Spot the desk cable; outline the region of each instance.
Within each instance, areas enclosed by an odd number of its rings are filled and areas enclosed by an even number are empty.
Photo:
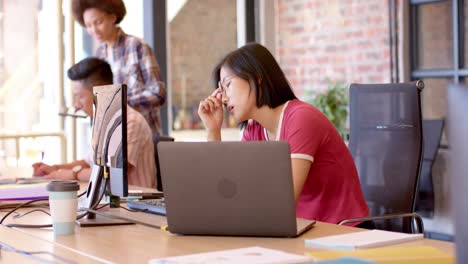
[[[51,224],[38,225],[22,224],[6,224],[5,226],[9,227],[26,228],[49,228],[54,226]],[[14,216],[14,218],[19,218],[31,213],[35,212],[40,211],[49,215],[50,215],[50,213],[43,210],[37,209],[30,211],[23,214],[19,214]],[[78,215],[76,219],[78,220],[88,215],[88,212],[85,212],[85,213]],[[104,204],[96,208],[96,210],[99,210],[109,205],[110,204]],[[11,211],[7,214],[10,214],[14,211]],[[7,215],[4,217],[5,218]]]
[[[3,217],[0,221],[0,224],[3,225],[4,220],[10,215],[15,212],[22,207],[32,204],[39,201],[48,201],[48,198],[40,198],[42,199],[37,199],[33,200],[20,204],[13,209],[11,210],[5,215]],[[45,227],[49,227],[52,225],[34,225],[34,227],[40,227],[38,228]],[[9,226],[11,225],[7,225],[5,226]]]
[[[41,212],[50,216],[50,213],[46,211],[43,209],[37,208],[39,209],[34,209],[30,211],[26,212],[22,214],[20,214],[16,212],[15,211],[15,215],[12,217],[15,219],[21,218],[29,214],[36,212]],[[37,205],[38,207],[47,208],[49,208],[44,206]]]
[[[0,221],[0,225],[4,225],[8,227],[27,228],[48,228],[53,227],[52,224],[33,225],[23,224],[5,224],[3,223],[6,218],[10,215],[14,213],[19,209],[26,206],[31,206],[44,207],[41,205],[33,205],[33,203],[41,201],[47,201],[50,199],[46,198],[39,198],[41,199],[37,199],[26,202],[18,205],[7,213]],[[84,217],[90,213],[86,212],[82,214],[77,216],[77,220],[78,220]],[[21,215],[16,214],[15,217],[20,217],[38,210],[36,209]],[[84,192],[77,196],[79,197],[83,196],[86,192]],[[98,210],[107,205],[107,204],[103,206],[96,209]],[[103,193],[98,201],[102,200]],[[41,211],[50,215],[50,214],[42,210]],[[97,207],[97,203],[96,205],[93,205],[93,207]]]
[[[85,211],[85,213],[77,216],[77,220],[81,219],[90,213],[94,213],[105,217],[123,220],[142,225],[158,229],[165,231],[169,231],[168,225],[162,225],[162,226],[150,224],[140,221],[124,217],[111,215],[97,211],[110,204],[104,204],[104,205],[97,207],[97,205],[94,205],[91,207],[96,209],[84,208],[80,208],[80,211]],[[27,228],[48,228],[52,227],[52,224],[35,225],[19,224],[3,224],[4,220],[10,215],[14,213],[19,209],[28,205],[44,207],[40,205],[33,205],[33,203],[41,201],[48,201],[48,198],[40,198],[42,199],[37,199],[26,202],[18,205],[7,213],[0,221],[0,224],[8,227]],[[39,210],[36,209],[18,216],[17,212],[15,216],[17,218],[33,212]],[[121,206],[124,210],[130,210]],[[103,193],[101,197],[98,201],[102,200]],[[50,214],[42,210],[41,211],[50,215]],[[81,196],[85,193],[83,193],[78,196]]]
[[[11,210],[8,209],[0,208],[0,212],[8,212]],[[12,217],[18,217],[20,214],[18,212],[14,212],[14,216]]]

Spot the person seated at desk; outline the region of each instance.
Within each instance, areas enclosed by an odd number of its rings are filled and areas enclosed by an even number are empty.
[[[297,217],[332,223],[337,223],[345,219],[368,216],[369,210],[366,204],[352,156],[336,129],[323,113],[313,106],[297,99],[280,67],[270,52],[260,44],[250,43],[226,55],[214,69],[213,74],[216,89],[210,96],[200,102],[198,111],[208,133],[208,141],[220,141],[223,121],[223,104],[243,130],[243,141],[287,141],[290,146],[293,182]]]
[[[128,183],[132,185],[152,188],[156,188],[156,169],[151,129],[142,115],[138,112],[128,106],[127,109],[127,115],[128,167]],[[87,58],[72,66],[68,71],[68,76],[72,81],[72,87],[75,98],[75,106],[77,110],[81,109],[92,118],[93,116],[93,86],[108,85],[113,83],[113,76],[110,65],[106,61],[96,58]],[[33,164],[33,174],[37,176],[43,176],[46,178],[51,178],[73,180],[77,179],[84,181],[89,180],[91,173],[90,163],[92,162],[90,156],[88,160],[77,160],[70,163],[54,165],[48,165],[41,162]]]

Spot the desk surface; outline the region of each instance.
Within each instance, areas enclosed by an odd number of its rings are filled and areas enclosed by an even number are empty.
[[[119,263],[142,263],[154,258],[190,254],[218,250],[222,250],[253,246],[260,246],[303,255],[306,252],[324,250],[320,248],[305,247],[304,239],[313,238],[330,235],[347,233],[360,231],[362,229],[318,222],[311,230],[298,238],[269,238],[245,237],[186,236],[174,235],[169,232],[141,225],[137,225],[76,228],[76,235],[54,237],[52,229],[22,229],[22,231],[36,238],[55,243],[101,259]],[[424,239],[397,245],[428,245],[438,248],[447,253],[454,254],[454,243]],[[125,211],[121,209],[112,209],[112,214],[128,216],[132,215],[141,221],[147,221],[156,224],[164,223],[165,217],[143,213],[134,213]],[[47,222],[47,215],[38,214],[29,218],[29,222],[34,217],[34,222]],[[20,221],[26,224],[28,216]]]
[[[67,263],[64,261],[73,261],[77,263],[89,263],[98,262],[99,260],[85,255],[80,252],[76,252],[72,250],[63,247],[63,246],[47,242],[41,239],[32,237],[28,234],[0,225],[0,241],[4,247],[11,247],[15,250],[30,252],[37,252],[39,251],[52,253],[54,255],[48,254],[35,254],[31,257],[7,250],[2,248],[0,255],[0,262],[5,263],[38,263],[38,257],[43,261],[55,261],[58,263]]]
[[[24,241],[35,241],[31,243],[29,249],[37,249],[41,244],[47,252],[55,252],[64,257],[72,257],[79,262],[108,261],[119,263],[145,263],[150,259],[220,250],[224,250],[244,247],[257,246],[286,251],[290,253],[303,254],[307,252],[324,250],[323,248],[305,247],[304,239],[361,231],[362,229],[318,222],[311,230],[297,238],[273,238],[239,237],[188,236],[174,235],[168,232],[142,225],[110,226],[102,227],[75,227],[76,235],[54,237],[52,228],[36,229],[20,229],[16,230],[2,227],[0,234],[0,241],[7,243],[11,242],[15,246]],[[130,212],[120,208],[107,210],[110,214],[127,217],[151,224],[161,225],[166,223],[165,217],[139,212]],[[432,246],[450,254],[454,255],[455,248],[453,243],[427,239],[397,244],[396,246],[423,245]],[[8,218],[6,223],[41,224],[50,223],[50,217],[43,213],[35,212],[18,219]],[[21,212],[31,211],[31,208],[24,208]],[[0,216],[4,216],[5,212],[0,212]]]

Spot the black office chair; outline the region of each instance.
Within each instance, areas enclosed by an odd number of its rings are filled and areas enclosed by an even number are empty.
[[[434,194],[432,176],[432,171],[433,165],[437,156],[444,124],[444,119],[436,119],[434,120],[423,120],[424,145],[423,158],[419,184],[418,198],[416,204],[416,212],[423,217],[432,217],[434,212]]]
[[[163,191],[162,180],[160,172],[160,165],[159,161],[158,152],[157,146],[159,142],[164,141],[174,141],[174,138],[169,136],[159,136],[155,135],[154,137],[153,135],[154,152],[156,168],[157,186],[157,190],[162,192]]]
[[[377,229],[409,233],[413,233],[413,219],[415,219],[419,232],[424,233],[422,219],[415,213],[415,204],[422,154],[422,145],[423,137],[420,98],[420,93],[424,86],[422,80],[417,82],[396,84],[351,84],[350,89],[350,136],[349,147],[355,161],[364,195],[370,209],[370,217],[343,220],[340,224],[371,221]]]

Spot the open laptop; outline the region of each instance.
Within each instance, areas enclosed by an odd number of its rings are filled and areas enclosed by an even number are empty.
[[[291,164],[289,145],[285,142],[161,142],[158,146],[168,225],[170,232],[178,234],[191,235],[213,235],[295,237],[312,227],[314,220],[296,219],[296,209],[294,199]]]

